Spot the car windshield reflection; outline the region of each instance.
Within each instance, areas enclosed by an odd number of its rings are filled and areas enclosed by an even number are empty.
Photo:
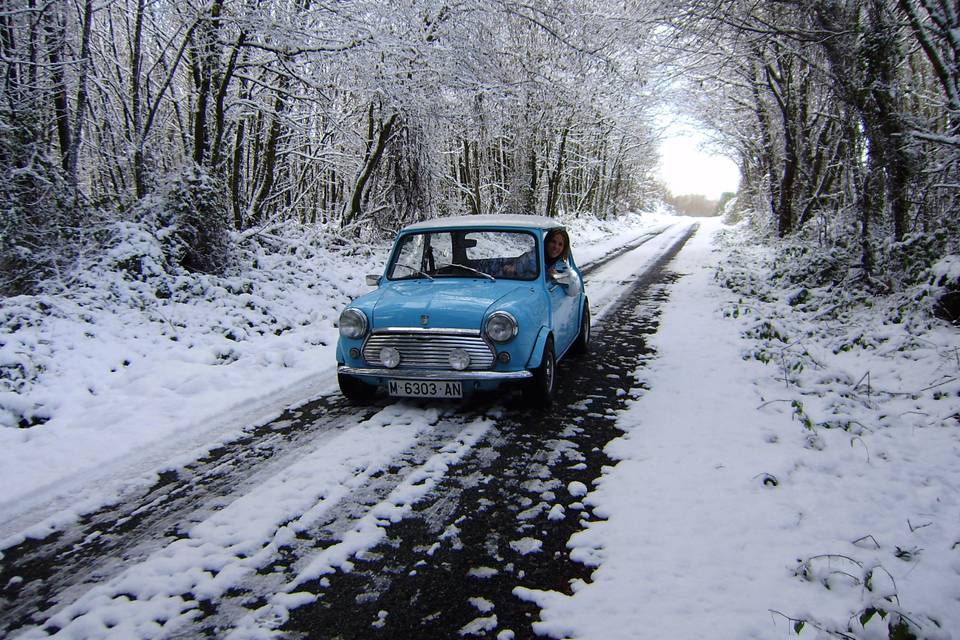
[[[535,280],[540,272],[540,259],[533,234],[525,231],[454,230],[408,234],[400,239],[387,273],[390,280],[425,278],[470,278]]]

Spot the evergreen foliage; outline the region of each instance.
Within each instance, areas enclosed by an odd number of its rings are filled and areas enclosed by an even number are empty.
[[[67,185],[62,170],[50,157],[42,141],[37,123],[26,117],[13,118],[9,111],[1,111],[0,116],[0,296],[35,293],[45,280],[55,277],[70,266],[71,259],[78,250],[80,207]]]
[[[232,248],[224,185],[199,166],[189,163],[183,168],[168,175],[152,193],[138,202],[134,210],[134,217],[158,239],[165,265],[172,270],[180,268],[193,272],[221,275],[229,267],[232,255]]]

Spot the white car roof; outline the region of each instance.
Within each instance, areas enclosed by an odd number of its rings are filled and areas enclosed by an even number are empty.
[[[493,215],[465,215],[434,218],[406,226],[401,231],[440,229],[439,228],[489,226],[528,228],[541,228],[546,229],[565,226],[559,220],[545,216],[512,214]]]

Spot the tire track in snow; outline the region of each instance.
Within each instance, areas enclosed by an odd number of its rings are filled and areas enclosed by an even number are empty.
[[[371,419],[312,444],[312,448],[215,513],[178,533],[174,539],[109,579],[95,585],[24,635],[33,638],[59,634],[73,638],[137,638],[168,637],[181,632],[192,638],[198,632],[190,626],[196,619],[210,615],[238,584],[251,585],[265,584],[264,596],[275,593],[273,574],[285,557],[304,555],[307,548],[315,552],[316,538],[303,533],[336,512],[337,507],[357,496],[376,496],[381,492],[396,494],[400,487],[409,485],[408,494],[429,490],[431,477],[443,474],[443,459],[455,459],[459,452],[468,450],[489,425],[487,420],[464,421],[458,417],[442,418],[436,410],[422,411],[419,407],[393,405],[377,413]],[[341,541],[331,544],[327,553],[330,563],[349,556],[357,545],[364,545],[381,518],[397,518],[404,510],[403,500],[394,499],[391,509],[370,509],[358,520],[351,514],[345,519],[353,523]]]
[[[299,450],[337,437],[342,430],[354,430],[378,414],[378,408],[358,411],[333,398],[323,398],[287,412],[275,421],[251,430],[246,437],[224,444],[204,458],[163,476],[143,498],[85,516],[79,527],[54,532],[43,541],[28,540],[4,552],[0,566],[0,603],[3,607],[0,629],[6,631],[50,620],[47,631],[74,624],[74,629],[89,623],[103,631],[110,628],[111,615],[96,613],[101,605],[107,610],[122,609],[123,599],[143,610],[143,600],[120,594],[120,600],[108,597],[109,590],[100,589],[113,578],[123,584],[122,575],[141,565],[143,560],[177,546],[177,553],[188,551],[213,579],[199,577],[190,589],[200,592],[206,583],[210,592],[195,594],[189,589],[176,595],[180,602],[158,617],[173,625],[181,614],[167,615],[181,605],[189,613],[207,617],[202,627],[223,629],[225,620],[235,619],[237,607],[246,608],[252,599],[275,597],[272,580],[250,577],[263,575],[262,567],[251,571],[266,553],[277,555],[270,572],[284,574],[309,552],[296,535],[285,540],[290,523],[280,523],[273,539],[253,557],[241,557],[239,565],[204,562],[206,555],[218,556],[189,534],[246,496],[246,492],[303,457]],[[377,495],[387,495],[403,484],[403,477],[415,472],[417,462],[452,435],[447,428],[438,426],[435,436],[411,448],[394,470],[368,475],[354,475],[364,481],[350,486],[354,495],[344,502],[339,515],[328,525],[330,548],[349,549],[335,539],[368,516],[362,512]],[[222,606],[213,606],[209,597],[217,592],[216,577],[224,575],[221,583],[230,582],[231,571],[245,572],[250,583],[261,582],[260,587],[245,587],[240,599],[221,598]],[[667,227],[642,235],[611,256],[584,265],[583,273],[591,274],[621,255],[661,234]],[[165,558],[166,567],[177,566],[176,554]],[[320,502],[328,506],[333,504],[327,495]]]
[[[613,251],[602,257],[584,264],[581,268],[582,275],[586,276],[598,269],[617,259],[626,252],[634,250],[670,229],[674,225],[665,225],[645,232],[629,242]]]
[[[142,495],[84,516],[76,526],[62,530],[55,530],[42,539],[29,538],[3,550],[0,564],[0,633],[38,622],[38,617],[56,610],[60,602],[72,600],[91,586],[119,572],[144,557],[192,523],[199,522],[231,501],[232,497],[254,486],[264,477],[298,456],[298,451],[309,444],[368,420],[381,409],[374,407],[361,411],[339,399],[321,398],[299,407],[290,409],[270,423],[251,429],[242,437],[216,447],[206,456],[181,468],[163,472],[157,482]]]
[[[628,396],[639,394],[643,383],[633,377],[641,362],[651,355],[642,337],[654,331],[664,291],[661,269],[693,232],[692,226],[654,259],[655,267],[636,280],[610,314],[612,320],[598,336],[589,361],[575,361],[575,368],[561,364],[558,394],[578,401],[548,412],[510,411],[500,417],[484,439],[402,521],[384,526],[383,542],[355,554],[347,566],[323,573],[297,575],[284,594],[298,593],[297,599],[276,601],[251,629],[244,620],[230,637],[239,640],[261,637],[278,630],[296,637],[333,637],[346,640],[382,638],[480,636],[533,637],[532,623],[537,620],[538,607],[517,597],[524,589],[568,591],[580,581],[588,580],[592,569],[581,562],[598,558],[572,558],[566,544],[572,534],[600,517],[579,500],[610,462],[602,450],[607,441],[622,434],[614,423]]]

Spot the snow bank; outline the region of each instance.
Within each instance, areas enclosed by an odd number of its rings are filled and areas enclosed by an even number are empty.
[[[886,638],[899,626],[925,638],[948,638],[960,628],[960,381],[956,331],[918,316],[911,322],[892,322],[894,299],[883,310],[854,301],[844,305],[829,290],[811,291],[808,306],[797,305],[795,293],[770,280],[772,252],[730,241],[721,249],[714,245],[720,222],[709,220],[670,267],[683,275],[673,286],[653,342],[658,358],[635,374],[650,386],[617,420],[626,433],[605,449],[616,460],[585,499],[605,521],[592,523],[569,541],[572,557],[596,568],[589,583],[572,584],[570,593],[540,592],[518,587],[515,593],[544,607],[536,632],[558,638],[767,638],[787,635]]]

